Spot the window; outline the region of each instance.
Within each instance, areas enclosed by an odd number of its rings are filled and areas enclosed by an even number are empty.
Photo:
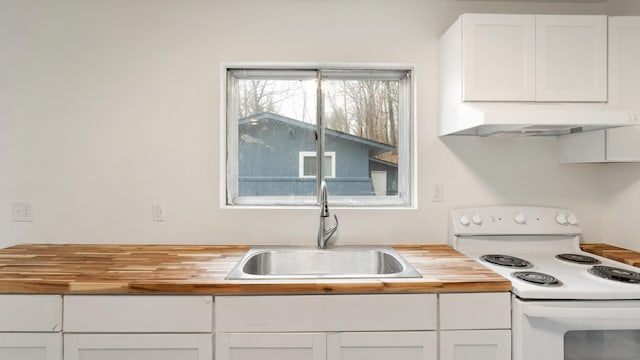
[[[299,177],[306,177],[315,179],[317,175],[317,156],[316,152],[300,152]],[[335,178],[335,152],[325,152],[324,162],[323,169],[323,175],[327,178]]]
[[[224,68],[226,79],[226,205],[317,205],[317,191],[320,177],[325,178],[332,205],[353,206],[410,206],[411,195],[412,154],[411,149],[412,103],[411,69],[407,67],[386,69],[379,67],[372,69],[358,68],[322,68],[292,67],[262,68],[258,66],[229,67]],[[325,152],[322,164],[316,160],[322,148]]]

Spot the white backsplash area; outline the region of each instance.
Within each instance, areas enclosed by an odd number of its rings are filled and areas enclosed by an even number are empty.
[[[474,205],[509,204],[546,205],[571,208],[582,222],[586,241],[617,243],[606,234],[617,219],[613,214],[635,208],[640,198],[639,168],[615,165],[616,178],[606,165],[557,165],[555,139],[437,138],[437,49],[439,36],[464,12],[603,14],[607,11],[624,11],[622,0],[614,7],[605,2],[576,3],[428,0],[369,0],[365,1],[259,0],[103,1],[64,0],[49,2],[34,0],[11,0],[0,3],[0,59],[0,170],[0,247],[21,243],[126,243],[315,244],[319,209],[220,209],[220,133],[221,63],[233,62],[393,63],[416,64],[417,209],[394,210],[364,209],[331,209],[340,217],[339,244],[446,243],[448,234],[447,219],[449,208]],[[11,222],[12,201],[33,203],[33,222]],[[165,222],[152,222],[152,202],[165,203]],[[443,202],[430,202],[431,188],[436,184],[443,184]],[[640,238],[630,243],[640,248]],[[617,184],[628,184],[622,193]]]
[[[605,195],[604,218],[603,241],[604,242],[634,250],[640,252],[640,234],[638,230],[638,223],[640,223],[640,164],[611,164],[606,167],[605,178]]]

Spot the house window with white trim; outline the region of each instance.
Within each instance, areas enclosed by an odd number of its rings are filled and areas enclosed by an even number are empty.
[[[304,178],[311,178],[315,179],[317,176],[317,152],[301,151],[299,154],[299,177]],[[325,152],[323,167],[323,174],[325,178],[335,178],[335,152]]]
[[[225,111],[225,205],[317,205],[317,191],[320,178],[325,178],[332,206],[379,206],[404,207],[411,206],[413,183],[412,179],[414,159],[412,137],[413,124],[411,66],[357,66],[339,67],[271,66],[267,67],[245,65],[224,67],[226,82]],[[316,158],[322,145],[324,149],[324,161],[320,164]]]

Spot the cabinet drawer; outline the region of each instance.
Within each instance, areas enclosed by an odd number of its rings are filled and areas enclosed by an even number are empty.
[[[209,296],[174,296],[116,295],[110,296],[72,295],[64,297],[64,326],[65,332],[141,332],[164,333],[195,332],[213,332],[213,298]]]
[[[440,294],[440,328],[444,330],[467,329],[509,329],[511,326],[511,318],[510,293],[467,293],[445,294]]]
[[[373,295],[345,295],[253,296],[230,296],[216,297],[216,332],[256,332],[331,331],[361,331],[430,330],[436,329],[437,299],[435,294],[377,294]]]
[[[0,332],[54,332],[62,330],[62,297],[54,295],[0,295]]]

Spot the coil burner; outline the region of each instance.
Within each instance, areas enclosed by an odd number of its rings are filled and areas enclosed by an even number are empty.
[[[564,261],[580,264],[589,265],[596,265],[601,263],[600,260],[590,256],[585,255],[568,253],[560,254],[555,256],[557,258]]]
[[[556,278],[554,276],[543,273],[530,271],[523,271],[521,272],[515,272],[511,274],[514,277],[524,281],[538,285],[545,286],[560,286],[562,283]]]
[[[512,267],[519,268],[529,268],[533,267],[532,263],[526,260],[513,256],[497,254],[491,254],[487,255],[484,255],[479,258],[490,263],[502,266]]]
[[[588,270],[589,272],[595,275],[605,279],[627,283],[640,284],[640,273],[615,267],[607,266],[594,266]]]

